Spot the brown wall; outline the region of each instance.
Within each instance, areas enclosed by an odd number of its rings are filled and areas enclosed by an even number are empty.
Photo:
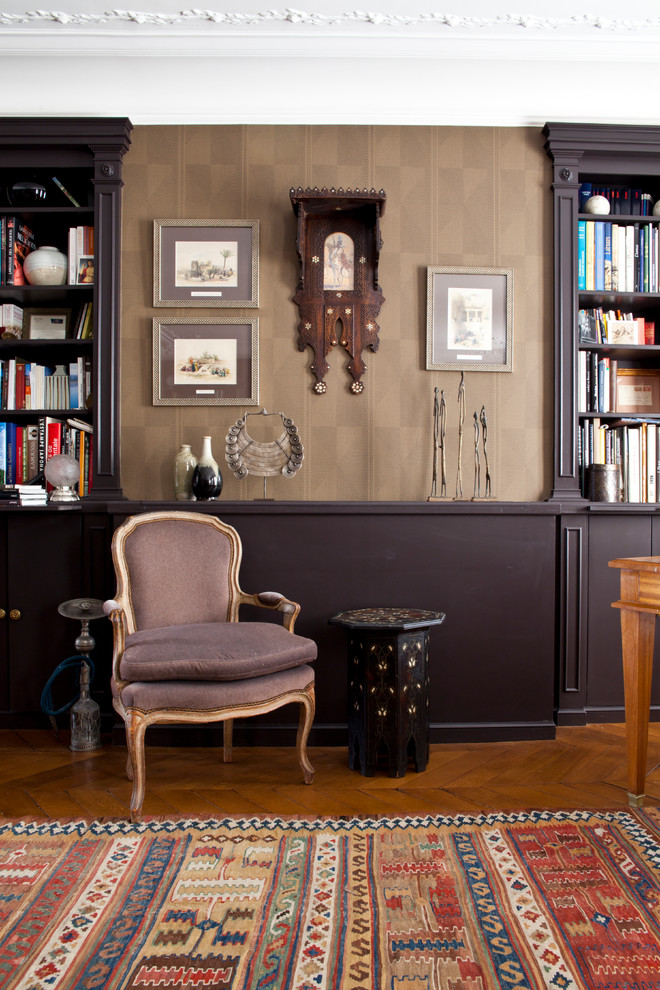
[[[304,467],[292,480],[268,479],[268,497],[297,500],[425,500],[431,490],[434,387],[445,388],[448,406],[447,444],[448,492],[453,496],[456,482],[458,372],[426,372],[426,270],[429,265],[512,267],[514,271],[513,373],[466,373],[467,418],[463,462],[463,489],[472,494],[472,413],[485,405],[489,424],[488,442],[494,496],[499,500],[534,501],[546,497],[550,488],[552,447],[552,307],[550,170],[538,129],[371,126],[137,126],[124,168],[122,359],[122,478],[125,495],[139,500],[173,498],[173,460],[182,442],[188,442],[199,455],[202,436],[209,431],[225,480],[223,499],[253,499],[263,495],[263,479],[234,480],[223,458],[226,430],[248,407],[153,407],[152,402],[152,317],[157,316],[259,316],[260,407],[283,412],[295,421],[305,447]],[[326,395],[312,393],[311,352],[296,349],[298,310],[291,300],[298,279],[294,217],[288,196],[291,186],[382,187],[387,195],[379,276],[385,299],[380,315],[380,349],[365,352],[364,394],[352,396],[341,355],[331,353]],[[258,310],[157,309],[152,303],[153,219],[258,219],[260,223],[260,305]]]

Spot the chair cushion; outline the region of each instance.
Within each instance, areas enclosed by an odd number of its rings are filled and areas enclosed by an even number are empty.
[[[225,709],[233,710],[238,718],[237,708],[273,702],[272,707],[278,707],[277,700],[294,691],[305,691],[314,681],[314,669],[304,664],[297,667],[262,676],[239,681],[225,682],[177,681],[131,683],[121,691],[121,701],[124,707],[151,713],[159,711],[166,715],[179,712],[184,713],[220,712]],[[116,698],[120,694],[114,681],[112,681],[112,693]],[[171,720],[166,717],[163,721]]]
[[[183,680],[208,681],[231,681],[252,678],[298,666],[317,659],[317,646],[312,640],[289,632],[282,626],[269,622],[211,623],[177,625],[141,630],[127,636],[124,653],[120,665],[120,677],[131,682]]]

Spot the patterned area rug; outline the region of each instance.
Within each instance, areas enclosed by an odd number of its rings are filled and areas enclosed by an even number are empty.
[[[660,988],[660,809],[601,812],[536,812],[415,819],[154,821],[142,823],[0,823],[0,986],[5,990],[113,990],[148,987],[271,990],[376,990],[463,990],[601,988]]]

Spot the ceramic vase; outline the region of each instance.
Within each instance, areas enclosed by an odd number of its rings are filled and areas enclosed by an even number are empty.
[[[183,444],[178,454],[175,459],[175,496],[177,500],[194,500],[195,497],[192,492],[192,483],[193,473],[197,463],[197,459],[193,453],[189,444]]]
[[[7,192],[8,199],[11,206],[28,207],[42,204],[46,201],[47,192],[46,187],[35,181],[22,181],[14,184]]]
[[[56,248],[52,246],[43,246],[28,254],[23,263],[23,272],[28,283],[32,285],[63,285],[66,281],[68,264],[66,256]]]
[[[191,488],[193,496],[198,500],[210,500],[218,498],[222,490],[223,480],[218,464],[213,457],[210,436],[204,436],[203,441],[202,453],[193,471]]]

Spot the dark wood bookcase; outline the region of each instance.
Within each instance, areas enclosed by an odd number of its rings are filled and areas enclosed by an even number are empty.
[[[15,217],[34,231],[37,247],[51,244],[67,254],[69,228],[85,224],[94,228],[95,277],[93,285],[29,286],[0,286],[0,302],[15,303],[23,308],[71,310],[73,320],[86,300],[93,303],[93,337],[91,341],[0,340],[0,357],[22,357],[28,361],[66,365],[78,356],[92,357],[93,402],[89,410],[1,410],[0,417],[8,421],[29,423],[46,414],[63,420],[70,414],[90,421],[94,427],[91,500],[121,497],[119,446],[119,346],[122,159],[129,147],[132,124],[125,118],[0,118],[0,214]],[[39,182],[47,190],[43,204],[25,206],[12,202],[9,191],[14,183],[27,180]],[[57,177],[80,205],[75,207],[52,179]]]
[[[619,614],[610,604],[618,598],[618,575],[607,563],[618,556],[642,556],[660,553],[660,503],[640,502],[605,503],[588,501],[581,483],[578,445],[580,426],[592,416],[579,402],[579,350],[594,350],[642,369],[660,368],[660,347],[656,344],[623,346],[580,344],[578,328],[578,310],[599,307],[630,312],[655,322],[660,329],[660,293],[642,292],[585,291],[578,284],[578,220],[587,218],[580,211],[580,185],[587,181],[596,186],[638,187],[660,200],[660,127],[593,124],[547,123],[543,129],[545,148],[552,162],[554,248],[554,458],[553,487],[548,501],[560,507],[557,554],[557,672],[555,714],[558,725],[623,720],[623,689]],[[625,214],[594,218],[595,222],[658,225],[660,218]],[[652,697],[654,718],[660,717],[660,680],[655,677]],[[605,422],[617,419],[621,414],[599,414]]]
[[[655,323],[660,345],[660,293],[648,291],[587,290],[578,286],[578,220],[587,219],[599,225],[612,221],[626,228],[636,225],[648,231],[659,226],[660,217],[635,215],[632,211],[601,216],[580,214],[579,187],[589,181],[596,187],[627,187],[640,189],[651,195],[653,203],[660,198],[660,127],[549,123],[544,126],[545,148],[553,163],[555,361],[555,441],[552,499],[564,502],[580,500],[587,494],[585,480],[580,478],[579,451],[580,426],[597,416],[603,423],[616,421],[629,413],[587,411],[579,400],[578,369],[580,351],[592,352],[639,370],[660,369],[660,346],[654,345],[617,346],[613,344],[579,343],[578,314],[580,309],[622,310]],[[658,411],[646,418],[660,422]]]
[[[94,425],[92,490],[83,501],[62,506],[21,507],[3,504],[0,510],[0,725],[47,726],[49,721],[40,710],[41,693],[50,674],[61,661],[75,652],[74,641],[80,627],[59,615],[56,607],[64,600],[88,595],[102,597],[113,590],[106,563],[110,527],[106,510],[109,501],[123,500],[120,472],[119,342],[122,160],[129,147],[132,124],[125,118],[0,118],[0,214],[17,217],[34,231],[37,245],[53,245],[66,253],[69,227],[84,225],[95,227],[95,277],[93,285],[31,286],[0,286],[0,302],[44,310],[70,309],[74,316],[82,301],[93,301],[93,340],[0,340],[0,355],[43,364],[66,364],[79,354],[92,358],[93,402],[87,411],[0,410],[0,419],[26,424],[45,414],[64,420],[70,412]],[[10,202],[6,190],[19,181],[36,181],[48,189],[44,204],[25,206]],[[107,631],[99,620],[96,624],[97,658],[108,655]],[[57,685],[55,703],[75,698],[75,683]],[[107,670],[100,670],[92,691],[107,695]],[[55,175],[80,204],[77,208],[64,196],[53,181]]]

